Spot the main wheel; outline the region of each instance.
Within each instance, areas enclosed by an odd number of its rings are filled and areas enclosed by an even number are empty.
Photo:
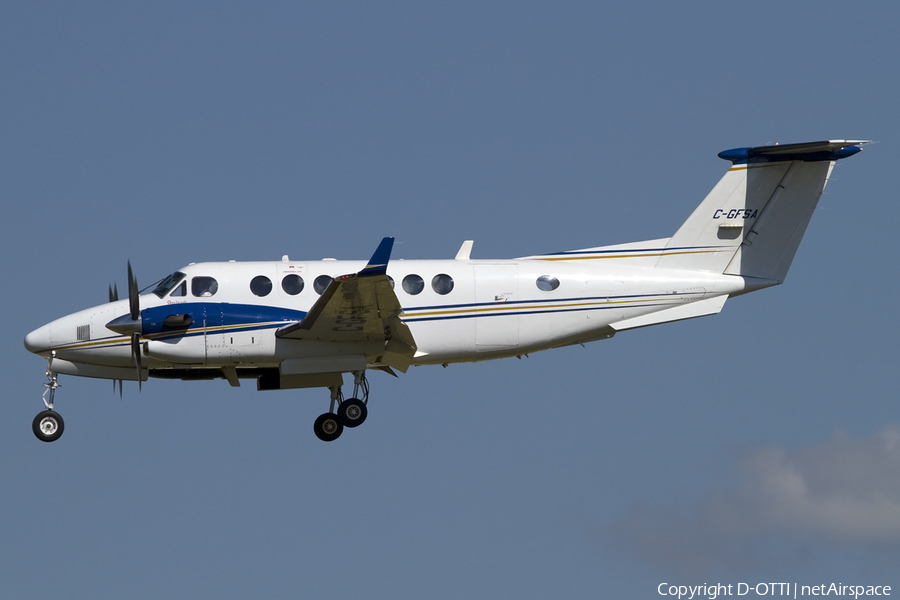
[[[57,413],[51,410],[46,410],[41,412],[34,418],[32,426],[35,436],[40,440],[44,442],[52,442],[58,439],[62,434],[64,430],[64,422],[61,416]]]
[[[355,398],[351,398],[346,400],[340,404],[337,413],[342,423],[345,427],[352,428],[359,426],[366,420],[367,414],[367,407],[365,403],[360,400]]]
[[[333,441],[339,437],[343,430],[343,425],[340,418],[335,413],[326,413],[319,416],[314,423],[314,434],[321,440],[327,442]]]

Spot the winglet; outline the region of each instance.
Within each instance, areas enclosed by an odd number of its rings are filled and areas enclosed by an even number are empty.
[[[384,237],[381,242],[368,262],[365,268],[358,273],[359,276],[385,275],[386,271],[392,249],[394,237]]]

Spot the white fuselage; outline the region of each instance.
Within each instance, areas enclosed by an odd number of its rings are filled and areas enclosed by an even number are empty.
[[[516,260],[392,260],[387,270],[403,310],[402,321],[408,325],[418,348],[411,364],[443,364],[500,358],[610,337],[619,323],[713,298],[741,293],[747,287],[742,277],[691,271],[660,269],[624,253],[599,257],[532,257]],[[284,359],[342,353],[334,344],[277,339],[276,328],[301,319],[319,297],[313,282],[323,275],[331,277],[358,272],[366,262],[326,260],[311,262],[224,262],[191,264],[181,269],[185,282],[160,297],[148,290],[140,296],[140,310],[169,307],[172,314],[193,311],[194,319],[186,335],[159,339],[146,335],[143,368],[156,370],[176,367],[278,367]],[[47,324],[28,335],[25,346],[46,357],[54,351],[59,373],[135,380],[129,337],[110,330],[105,325],[128,310],[127,299],[83,310]],[[217,288],[211,297],[191,287],[195,278],[214,278]],[[281,282],[289,275],[294,285],[301,277],[304,286],[299,293],[289,294]],[[262,277],[272,283],[267,294],[265,288],[251,291],[251,280]],[[221,319],[221,315],[241,306],[238,317]]]

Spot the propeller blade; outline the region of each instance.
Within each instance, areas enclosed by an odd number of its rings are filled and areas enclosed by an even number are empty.
[[[131,338],[131,344],[132,354],[135,361],[137,372],[139,387],[139,391],[142,386],[142,381],[141,377],[142,373],[141,360],[141,353],[140,334],[134,333]]]
[[[118,380],[118,387],[120,399],[123,397],[123,380],[119,379],[121,380]]]
[[[137,281],[133,274],[129,260],[127,264],[128,284],[128,291],[130,311],[130,315],[133,321],[137,321],[140,315],[139,298],[139,291]]]
[[[114,283],[113,285],[109,287],[109,302],[114,302],[118,301],[118,294],[117,287]]]

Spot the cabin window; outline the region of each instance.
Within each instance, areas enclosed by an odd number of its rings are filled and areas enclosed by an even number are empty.
[[[432,287],[435,292],[441,295],[445,295],[451,292],[454,286],[454,282],[451,276],[446,274],[438,274],[433,277],[432,282]]]
[[[325,291],[332,281],[332,277],[326,275],[322,275],[317,277],[314,281],[314,289],[317,294],[321,295]]]
[[[395,284],[394,280],[391,276],[387,275],[388,280],[391,288],[392,290],[395,288]]]
[[[560,284],[559,280],[555,277],[548,275],[543,275],[538,277],[536,281],[536,285],[540,290],[548,292],[554,290],[558,288]]]
[[[162,298],[171,290],[186,276],[180,272],[175,272],[159,282],[153,291],[159,298]]]
[[[250,283],[250,288],[253,294],[261,297],[266,296],[272,291],[272,282],[267,276],[255,276]]]
[[[419,275],[413,274],[405,276],[402,282],[402,289],[411,295],[416,295],[422,292],[424,288],[424,280]]]
[[[304,281],[301,276],[294,274],[289,274],[284,277],[281,284],[284,292],[290,295],[298,295],[304,288]]]
[[[218,285],[217,280],[212,277],[201,276],[192,278],[191,287],[192,295],[196,297],[210,297],[215,295],[218,290]]]
[[[187,294],[187,283],[188,282],[184,281],[174,289],[170,295],[172,297],[185,297]]]

